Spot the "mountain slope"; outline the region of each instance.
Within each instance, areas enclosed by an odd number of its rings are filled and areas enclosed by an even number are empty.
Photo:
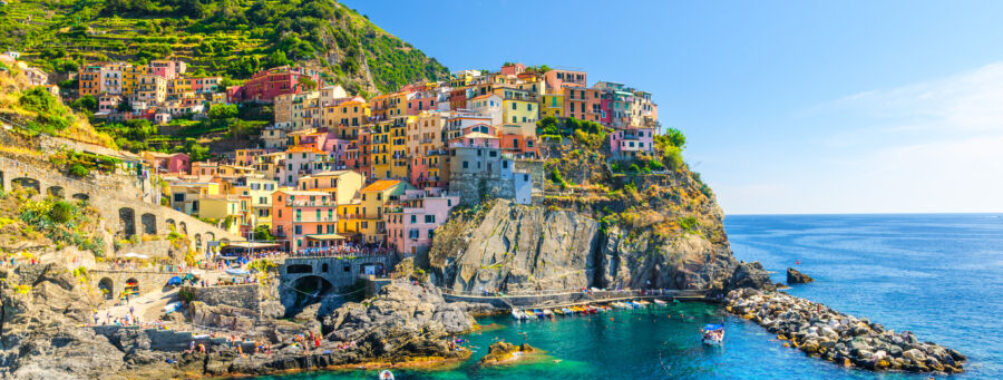
[[[435,60],[373,24],[366,17],[331,0],[65,0],[16,0],[0,8],[0,46],[22,51],[34,65],[53,70],[71,71],[80,61],[125,60],[135,62],[174,57],[189,62],[191,71],[242,80],[259,70],[293,62],[321,70],[329,81],[344,84],[349,91],[389,91],[412,81],[443,78],[448,74],[447,69]]]

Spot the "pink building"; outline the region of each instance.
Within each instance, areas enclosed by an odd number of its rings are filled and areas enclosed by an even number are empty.
[[[521,63],[516,63],[507,65],[501,67],[501,75],[517,75],[525,71],[525,65]]]
[[[298,67],[283,66],[255,73],[243,86],[227,88],[228,101],[233,102],[250,101],[271,103],[275,96],[300,93],[308,90],[300,81],[300,77],[306,77],[315,83],[314,89],[321,87],[322,82],[317,71]]]
[[[407,110],[407,115],[417,115],[424,111],[436,111],[438,95],[435,91],[421,91],[414,93],[414,96],[408,99]]]
[[[169,80],[174,79],[180,75],[185,73],[186,69],[186,64],[180,61],[166,60],[153,60],[150,64],[151,73]]]
[[[155,152],[144,152],[142,155],[144,160],[149,167],[154,168],[158,172],[162,174],[168,173],[171,174],[184,174],[189,172],[191,164],[189,156],[183,153],[173,153],[171,154]]]
[[[654,144],[654,128],[644,127],[629,127],[625,129],[617,130],[610,135],[610,148],[614,156],[621,158],[634,158],[642,154],[649,154],[653,152]]]
[[[385,216],[389,246],[397,251],[406,255],[414,255],[427,252],[431,244],[435,229],[445,223],[452,208],[459,204],[460,197],[456,195],[449,195],[443,190],[439,188],[427,188],[422,190],[407,190],[398,198],[397,202],[388,204]]]
[[[583,71],[559,70],[555,69],[544,72],[544,80],[547,86],[547,93],[555,94],[559,94],[563,93],[563,88],[568,87],[588,87],[587,82],[587,73]]]

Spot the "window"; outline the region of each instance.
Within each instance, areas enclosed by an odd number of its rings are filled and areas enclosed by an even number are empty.
[[[491,150],[490,152],[489,150],[489,157],[497,157],[497,153],[499,153],[495,150]]]
[[[427,230],[428,238],[431,239],[432,239],[434,235],[434,229],[429,229]]]
[[[424,222],[427,223],[432,224],[430,223],[435,223],[435,215],[425,215],[424,218]]]
[[[300,221],[301,219],[301,211],[303,210],[297,209],[296,212],[296,221]]]
[[[302,234],[302,227],[301,225],[297,225],[293,227],[296,235],[298,235]]]
[[[508,160],[504,160],[502,161],[503,167],[503,169],[508,169],[509,164],[508,166],[509,161]]]

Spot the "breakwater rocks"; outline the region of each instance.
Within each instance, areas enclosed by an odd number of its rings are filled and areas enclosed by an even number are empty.
[[[786,273],[787,281],[786,281],[788,285],[795,284],[805,284],[809,283],[814,282],[814,279],[809,276],[802,273],[793,268],[788,268]]]
[[[515,345],[504,341],[500,341],[490,345],[488,354],[478,361],[480,366],[488,366],[501,364],[512,363],[517,361],[524,360],[529,357],[528,354],[539,353],[539,350],[525,343],[521,345]]]
[[[725,299],[727,311],[759,324],[782,340],[788,341],[787,345],[797,348],[809,355],[847,366],[852,366],[872,370],[897,370],[913,372],[928,372],[961,373],[967,357],[954,350],[929,342],[921,342],[909,331],[897,333],[869,320],[841,313],[824,305],[779,292],[766,292],[750,289],[738,289],[730,292]]]

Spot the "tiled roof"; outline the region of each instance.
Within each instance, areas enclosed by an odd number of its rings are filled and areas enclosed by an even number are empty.
[[[386,190],[401,183],[401,181],[397,180],[379,180],[363,188],[361,193],[376,192],[381,192]]]

